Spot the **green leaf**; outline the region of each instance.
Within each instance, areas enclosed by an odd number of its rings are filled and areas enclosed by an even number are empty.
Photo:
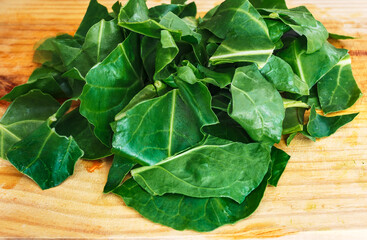
[[[102,158],[111,155],[110,149],[100,142],[94,134],[93,130],[93,126],[79,113],[79,108],[76,109],[67,114],[60,118],[60,119],[55,126],[55,129],[57,133],[63,136],[72,136],[78,145],[84,153],[83,158],[89,160],[93,160]]]
[[[73,41],[73,37],[67,34],[63,34],[55,37],[49,38],[38,43],[35,46],[36,49],[34,54],[33,59],[34,62],[39,63],[47,67],[53,68],[58,71],[62,72],[66,70],[60,57],[60,55],[56,47],[55,42],[68,40]]]
[[[153,84],[146,85],[143,89],[136,94],[130,101],[115,117],[115,121],[117,121],[121,119],[126,116],[126,112],[134,107],[138,104],[146,100],[152,99],[156,97],[161,96],[168,92],[167,85],[164,84],[158,81]]]
[[[234,68],[227,68],[219,69],[215,71],[209,69],[199,64],[197,69],[206,77],[201,81],[212,84],[218,87],[223,88],[229,85],[231,82],[233,78],[234,74]]]
[[[330,44],[326,42],[324,44],[319,50],[311,54],[307,54],[305,49],[302,45],[301,41],[299,39],[292,42],[289,47],[285,49],[280,51],[277,55],[288,63],[292,68],[295,73],[299,76],[301,80],[307,84],[310,89],[328,72],[347,54],[347,50],[343,49],[338,49],[334,47]]]
[[[179,80],[177,80],[176,83],[178,87],[180,96],[187,106],[189,106],[198,118],[201,125],[204,126],[211,125],[219,122],[215,114],[212,110],[211,105],[211,95],[207,87],[202,83],[198,82],[194,84],[189,84]]]
[[[285,109],[294,107],[305,108],[309,108],[309,105],[301,101],[300,101],[289,99],[282,98],[284,107]]]
[[[272,166],[271,177],[268,182],[269,182],[269,184],[276,187],[281,176],[285,169],[289,159],[290,159],[290,156],[285,152],[273,146],[271,152]]]
[[[267,12],[270,18],[282,20],[281,21],[286,24],[294,30],[298,34],[307,38],[307,54],[313,53],[322,48],[328,37],[328,32],[321,22],[317,21],[308,10],[305,6],[300,6],[295,8],[289,9],[262,9],[262,11]]]
[[[270,161],[270,156],[268,151],[261,144],[257,143],[246,144],[233,142],[225,145],[206,145],[197,147],[161,161],[155,165],[137,168],[131,171],[134,180],[148,192],[153,195],[162,195],[168,193],[176,193],[188,196],[201,198],[210,197],[227,197],[232,199],[241,204],[247,195],[259,185],[267,172]],[[190,169],[186,168],[190,165]]]
[[[156,21],[149,18],[149,14],[148,9],[146,5],[145,0],[129,0],[123,8],[122,8],[118,17],[118,25],[129,30],[149,37],[156,38],[160,38],[162,30],[168,30],[173,35],[175,39],[179,40],[181,36],[180,31],[169,29],[164,26],[160,24]]]
[[[54,187],[60,184],[68,177],[73,174],[75,162],[83,155],[83,151],[79,147],[72,137],[69,138],[58,135],[49,125],[50,121],[44,123],[32,133],[22,140],[14,144],[7,154],[9,161],[21,172],[27,175],[39,185],[42,189],[46,189]]]
[[[67,96],[60,84],[56,79],[60,77],[59,72],[51,68],[43,66],[34,70],[29,78],[27,83],[14,87],[11,92],[2,97],[0,100],[13,101],[18,97],[25,94],[34,89],[37,89],[49,94],[56,98],[66,98]]]
[[[290,65],[279,57],[272,55],[269,59],[266,65],[260,70],[262,75],[271,83],[274,85],[277,90],[300,94],[303,95],[308,95],[309,93],[308,85],[297,76],[293,71]]]
[[[290,107],[292,108],[287,108],[285,111],[285,117],[283,121],[283,127],[282,134],[290,134],[295,132],[299,132],[303,130],[304,118],[305,109],[304,108],[294,107]]]
[[[6,154],[13,144],[21,140],[26,137],[36,129],[50,116],[57,111],[60,105],[56,100],[49,95],[45,94],[38,90],[33,90],[28,93],[17,98],[12,102],[0,120],[0,157],[6,160]]]
[[[201,40],[201,36],[200,34],[195,32],[188,26],[186,22],[173,13],[169,12],[161,19],[160,24],[164,26],[169,29],[176,30],[181,32],[181,40],[192,44],[198,44]]]
[[[276,89],[268,82],[264,79],[255,65],[245,66],[246,67],[237,68],[231,86],[232,99],[229,111],[230,116],[242,126],[254,141],[272,142],[272,143],[280,141],[282,130],[282,124],[284,117],[284,110],[282,98]]]
[[[117,20],[106,21],[103,19],[91,27],[86,35],[84,45],[83,43],[82,49],[86,54],[92,61],[93,63],[97,63],[103,61],[113,49],[115,49],[117,45],[123,41],[124,39],[122,32],[120,28],[117,24]]]
[[[344,110],[352,106],[362,95],[361,91],[358,86],[353,76],[351,65],[351,59],[348,53],[344,58],[339,61],[325,76],[321,78],[317,85],[317,89],[318,95],[322,109],[325,114],[342,110]]]
[[[75,34],[75,38],[82,42],[84,41],[84,38],[91,27],[103,19],[106,20],[110,20],[111,18],[106,7],[98,3],[97,0],[90,0],[90,2],[84,17],[80,25]]]
[[[359,113],[330,117],[325,117],[316,113],[316,112],[314,105],[311,109],[311,111],[308,124],[307,125],[307,130],[311,136],[318,138],[326,137],[331,135],[336,132],[339,128],[352,121],[358,114]]]
[[[173,61],[177,54],[178,54],[179,50],[173,38],[169,32],[165,30],[161,30],[161,39],[157,47],[157,50],[155,64],[155,72],[154,77],[153,75],[154,80],[164,80],[170,77],[171,73],[168,69],[168,65]]]
[[[355,37],[346,35],[335,34],[333,33],[329,33],[329,38],[332,39],[339,40],[352,39],[356,39]]]
[[[291,29],[288,25],[284,24],[283,22],[270,19],[264,19],[269,31],[269,35],[273,43],[275,44],[280,41],[281,43],[281,39],[283,35]]]
[[[159,40],[145,36],[144,36],[141,41],[141,57],[144,67],[145,70],[148,76],[151,81],[153,80],[153,76],[155,72],[155,68],[156,58],[157,47],[159,43]]]
[[[143,71],[140,57],[139,56],[139,44],[138,35],[131,33],[123,43],[118,45],[104,61],[97,65],[89,71],[86,77],[86,84],[80,97],[81,102],[80,109],[80,113],[87,118],[89,122],[95,126],[94,133],[107,146],[111,145],[112,131],[109,125],[113,120],[116,114],[127,105],[130,100],[143,86]]]
[[[160,97],[142,102],[126,112],[126,116],[113,124],[114,133],[113,144],[114,151],[120,155],[136,162],[142,165],[152,165],[164,159],[190,147],[198,143],[204,138],[201,129],[204,123],[201,117],[196,115],[199,112],[203,113],[207,112],[211,99],[206,99],[209,95],[201,90],[197,92],[195,88],[191,93],[195,95],[187,96],[193,104],[197,104],[190,98],[197,98],[200,108],[195,112],[191,110],[191,106],[188,106],[180,96],[179,90],[173,90]],[[203,95],[197,96],[196,92]],[[155,120],[159,117],[159,121]]]
[[[265,22],[255,8],[250,4],[248,0],[227,0],[222,3],[211,18],[203,22],[201,26],[207,29],[220,38],[225,39],[218,48],[214,54],[209,60],[211,64],[215,65],[218,64],[238,62],[255,62],[260,68],[263,67],[273,52],[274,46],[269,36],[268,29]],[[240,22],[247,24],[239,25]]]
[[[118,187],[122,182],[125,177],[136,164],[136,163],[133,162],[118,155],[115,155],[113,161],[113,162],[109,171],[108,178],[103,191],[104,193],[108,193],[112,191]]]
[[[267,185],[268,175],[266,175],[261,183],[255,190],[251,192],[241,204],[239,204],[232,200],[227,198],[194,198],[177,194],[167,194],[163,196],[152,196],[143,189],[132,179],[127,180],[123,185],[112,192],[122,197],[126,205],[135,209],[146,218],[150,220],[173,228],[177,230],[189,229],[201,232],[211,231],[225,224],[232,224],[251,215],[257,208],[264,194],[265,189]]]

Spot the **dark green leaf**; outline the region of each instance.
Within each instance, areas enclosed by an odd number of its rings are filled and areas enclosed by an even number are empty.
[[[342,110],[344,110],[352,106],[362,95],[361,91],[358,86],[353,76],[351,65],[351,59],[348,53],[343,59],[339,61],[337,65],[332,68],[325,76],[321,78],[317,85],[318,96],[320,101],[321,106],[325,114]]]
[[[109,125],[113,120],[116,114],[127,105],[130,100],[143,86],[143,71],[139,53],[139,43],[138,36],[132,33],[123,43],[118,45],[114,51],[102,62],[90,70],[86,77],[86,84],[80,97],[81,101],[80,109],[80,113],[88,119],[95,127],[94,131],[97,137],[106,145],[110,145],[112,136],[112,131]]]
[[[152,196],[143,189],[132,179],[127,180],[123,185],[112,192],[122,197],[126,205],[135,209],[141,214],[152,221],[171,227],[177,230],[189,229],[202,232],[213,230],[225,224],[232,224],[251,215],[257,208],[264,194],[268,181],[269,176],[267,174],[261,183],[255,190],[251,192],[241,204],[239,204],[232,200],[227,198],[194,198],[177,194],[167,194],[163,196]]]
[[[11,92],[2,97],[0,100],[13,101],[18,97],[25,94],[34,89],[37,89],[49,94],[56,98],[66,98],[68,93],[65,93],[59,83],[55,78],[59,78],[59,72],[51,68],[46,67],[42,66],[34,70],[29,78],[27,83],[14,87]]]
[[[281,176],[284,171],[290,157],[287,153],[275,147],[272,147],[271,154],[272,166],[271,177],[268,182],[269,182],[269,184],[276,187]]]
[[[295,8],[289,9],[265,9],[261,10],[268,13],[270,18],[279,19],[293,29],[297,33],[300,35],[304,35],[307,39],[307,54],[313,53],[322,48],[324,44],[328,37],[328,33],[325,27],[318,21],[314,18],[305,6],[300,6]]]
[[[92,61],[93,63],[97,63],[103,61],[113,49],[115,49],[117,45],[123,41],[124,39],[122,32],[120,28],[117,24],[117,20],[106,21],[102,19],[102,20],[97,23],[91,27],[86,35],[84,45],[83,43],[82,49],[86,54]]]
[[[334,47],[330,44],[326,42],[324,44],[319,50],[311,54],[306,54],[306,49],[302,45],[302,43],[299,39],[292,42],[289,47],[285,49],[280,51],[277,55],[288,63],[292,68],[295,73],[300,77],[303,82],[307,83],[310,89],[321,78],[328,72],[347,54],[347,50],[343,49],[338,49]]]
[[[274,85],[277,90],[300,94],[303,95],[309,95],[308,85],[297,76],[293,71],[290,65],[286,62],[280,58],[273,55],[269,59],[266,65],[260,70],[263,76],[270,82]]]
[[[329,38],[337,40],[341,39],[339,40],[352,39],[356,39],[355,37],[346,35],[341,35],[337,34],[329,33]]]
[[[110,149],[100,142],[94,134],[93,130],[93,126],[79,113],[79,108],[76,109],[60,118],[55,127],[57,133],[63,136],[72,136],[79,146],[84,153],[83,158],[89,160],[93,160],[102,158],[111,155]]]
[[[126,112],[126,116],[115,123],[113,127],[115,132],[113,142],[113,149],[120,155],[137,162],[142,165],[153,165],[162,160],[194,145],[201,141],[203,137],[201,129],[205,123],[201,122],[203,119],[196,115],[197,112],[206,112],[211,99],[206,99],[202,96],[210,97],[206,93],[199,97],[192,94],[192,98],[196,98],[203,103],[199,104],[200,108],[195,112],[192,111],[190,106],[187,106],[180,96],[178,90],[172,90],[163,96],[142,102]],[[160,120],[156,122],[157,116]]]
[[[246,67],[237,68],[231,86],[232,100],[229,113],[231,117],[239,123],[254,140],[274,143],[280,141],[282,130],[282,124],[284,117],[284,110],[282,98],[276,89],[268,82],[264,79],[255,65],[245,66]]]
[[[308,124],[307,125],[307,130],[310,134],[312,136],[318,138],[326,137],[329,136],[334,133],[341,127],[350,122],[359,114],[357,113],[331,117],[327,117],[317,114],[315,108],[313,107],[312,106]]]
[[[97,0],[90,0],[90,2],[84,17],[78,29],[75,34],[75,38],[82,42],[84,41],[84,38],[91,27],[95,24],[103,19],[106,20],[110,20],[111,18],[106,7],[98,3]]]
[[[168,193],[176,193],[188,196],[201,198],[210,197],[227,197],[232,199],[241,204],[247,195],[259,185],[267,172],[270,161],[270,156],[268,151],[261,144],[257,143],[246,144],[233,142],[225,145],[209,145],[199,146],[164,160],[152,166],[147,166],[134,169],[131,173],[135,181],[148,192],[153,195],[162,195]],[[186,168],[190,165],[190,169]]]
[[[283,121],[283,129],[282,134],[290,134],[296,132],[302,131],[303,130],[304,118],[305,109],[303,108],[294,107],[290,108],[287,108],[285,111],[285,117]]]
[[[118,187],[122,182],[125,177],[136,164],[136,163],[133,162],[118,155],[115,155],[113,161],[113,162],[109,171],[108,178],[103,191],[104,193],[108,193],[112,191]]]
[[[26,137],[41,125],[50,116],[55,113],[60,106],[58,102],[49,95],[45,94],[38,90],[33,90],[28,93],[17,98],[12,102],[0,120],[0,157],[6,160],[6,155],[11,146],[15,143]]]
[[[202,27],[207,29],[218,37],[225,39],[218,48],[210,60],[213,65],[225,63],[242,62],[255,62],[259,67],[263,67],[273,52],[274,46],[269,36],[268,29],[265,22],[255,8],[250,4],[248,0],[227,0],[222,3],[211,18],[203,22]],[[237,24],[241,22],[247,24]]]

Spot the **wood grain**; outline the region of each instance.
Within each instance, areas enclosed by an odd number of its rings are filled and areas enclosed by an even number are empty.
[[[111,162],[106,159],[96,167],[93,162],[79,161],[76,166],[75,174],[60,186],[49,190],[43,191],[29,179],[16,171],[7,161],[0,160],[0,237],[48,237],[96,238],[103,237],[115,238],[162,239],[230,239],[283,237],[285,239],[335,239],[344,237],[348,239],[364,239],[367,235],[367,101],[364,97],[346,113],[360,112],[359,116],[350,124],[344,127],[331,137],[320,140],[314,143],[298,136],[289,147],[285,147],[283,142],[279,145],[292,156],[288,166],[277,188],[269,187],[259,208],[251,217],[236,224],[222,227],[210,233],[198,233],[190,231],[179,232],[144,219],[135,211],[125,206],[120,198],[110,194],[104,195],[102,191]],[[36,65],[32,62],[33,46],[38,40],[63,32],[74,34],[88,4],[88,0],[24,0],[12,1],[0,0],[0,97],[10,91],[14,86],[25,82]],[[357,40],[333,41],[334,45],[349,49],[352,58],[354,74],[363,92],[367,91],[367,16],[366,12],[367,4],[366,0],[290,0],[287,5],[294,6],[306,4],[317,19],[321,20],[330,32],[358,36]],[[200,16],[221,1],[216,0],[197,0]],[[8,103],[0,101],[0,115],[4,113]],[[162,1],[147,1],[150,6],[158,4]],[[100,1],[107,6],[111,6],[114,1]]]

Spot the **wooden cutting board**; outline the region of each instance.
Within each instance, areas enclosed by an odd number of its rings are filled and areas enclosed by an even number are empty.
[[[120,198],[110,194],[106,195],[102,194],[111,160],[96,162],[79,161],[76,166],[75,174],[58,187],[43,191],[29,179],[16,171],[6,160],[0,160],[0,237],[62,237],[85,238],[110,237],[148,239],[230,239],[283,237],[287,239],[334,239],[338,238],[355,239],[367,239],[367,100],[364,96],[358,103],[345,113],[360,112],[358,117],[331,137],[319,140],[315,143],[299,136],[288,148],[283,142],[279,145],[292,156],[277,188],[269,187],[259,208],[251,217],[234,225],[228,225],[208,233],[198,233],[191,231],[176,231],[142,218],[136,211],[125,206]],[[32,63],[33,45],[40,39],[64,32],[71,34],[75,32],[88,4],[88,0],[20,0],[16,1],[0,0],[0,97],[17,85],[25,82],[37,64]],[[357,40],[335,41],[336,46],[350,49],[355,77],[364,93],[367,89],[367,0],[288,0],[289,7],[306,4],[317,19],[321,20],[330,32],[358,36]],[[201,16],[212,7],[221,2],[217,0],[197,0],[198,9]],[[9,104],[1,101],[0,116]],[[162,1],[147,1],[150,6],[158,4]],[[112,6],[113,1],[100,1],[107,6]]]

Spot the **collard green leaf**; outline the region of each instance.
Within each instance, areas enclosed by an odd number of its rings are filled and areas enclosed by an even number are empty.
[[[38,184],[42,189],[46,189],[54,187],[60,184],[68,177],[73,174],[75,162],[83,155],[83,151],[79,147],[72,137],[68,138],[59,135],[49,126],[50,120],[45,122],[33,132],[22,140],[14,144],[7,154],[9,161],[21,172],[28,176]]]
[[[270,156],[268,151],[258,143],[245,144],[241,143],[231,143],[224,145],[217,145],[213,146],[207,145],[197,147],[161,161],[155,165],[137,168],[131,171],[134,180],[148,192],[153,195],[162,195],[168,193],[176,193],[188,196],[201,198],[210,197],[227,197],[232,199],[241,204],[247,195],[259,185],[267,172],[270,161]],[[190,169],[186,168],[190,165]]]
[[[115,133],[113,139],[113,149],[120,155],[136,162],[142,165],[153,165],[158,162],[198,143],[204,138],[201,129],[203,126],[201,120],[181,98],[178,90],[172,90],[163,96],[142,102],[126,112],[126,116],[112,125]],[[209,107],[204,105],[198,105],[205,110],[197,110],[203,112]],[[210,103],[210,99],[204,99],[203,103]],[[157,117],[161,120],[156,121]],[[205,93],[204,96],[209,96]],[[198,97],[194,95],[193,98]]]
[[[327,117],[320,115],[316,113],[315,107],[312,107],[311,110],[308,124],[307,125],[307,130],[311,136],[318,138],[326,137],[331,135],[336,132],[339,128],[352,121],[358,114],[359,113],[343,115],[331,117]]]
[[[325,114],[342,110],[344,110],[352,106],[362,95],[361,91],[358,86],[353,76],[351,65],[351,59],[348,53],[342,60],[341,60],[318,82],[317,87],[318,96],[322,109]]]
[[[80,25],[75,34],[75,38],[82,42],[84,41],[84,38],[91,27],[103,19],[106,20],[110,20],[111,18],[106,7],[98,3],[97,0],[90,0],[90,2],[84,17]]]
[[[355,39],[355,37],[346,35],[335,34],[333,33],[329,33],[329,38],[331,39],[340,40],[351,39]]]
[[[84,77],[86,74],[95,63],[93,61],[86,53],[87,52],[82,51],[82,46],[74,39],[69,39],[65,40],[53,41],[58,54],[66,70],[68,71],[74,68],[78,69],[78,70]]]
[[[200,124],[203,126],[211,125],[219,122],[215,114],[211,108],[211,95],[207,87],[202,83],[198,82],[194,84],[189,84],[185,82],[177,80],[176,83],[178,87],[180,95],[182,99],[191,109],[195,114],[199,120]]]
[[[169,32],[165,30],[161,30],[161,39],[157,48],[156,58],[155,65],[155,73],[153,78],[156,80],[164,80],[170,77],[171,73],[168,69],[168,65],[173,61],[177,54],[178,54],[179,50],[173,38]]]
[[[143,89],[136,94],[130,101],[115,117],[115,121],[117,121],[121,119],[126,116],[126,112],[134,107],[138,104],[146,100],[149,100],[159,96],[161,96],[168,92],[167,85],[166,85],[161,82],[158,81],[153,84],[146,85]]]
[[[38,89],[45,93],[47,93],[57,98],[66,98],[67,94],[63,90],[59,83],[55,78],[60,77],[59,72],[51,68],[46,67],[42,66],[34,70],[29,79],[27,83],[14,87],[11,92],[2,97],[0,100],[13,101],[18,97],[25,94],[34,89]],[[61,85],[63,83],[60,81]]]
[[[264,19],[269,31],[269,35],[274,44],[275,44],[280,41],[281,37],[292,28],[280,21],[275,20],[271,19]]]
[[[274,85],[277,90],[300,94],[303,95],[309,95],[308,85],[297,76],[293,71],[290,65],[286,62],[280,58],[274,55],[272,55],[269,59],[265,66],[260,70],[263,76],[270,82]]]
[[[197,69],[206,77],[201,81],[212,84],[218,87],[223,88],[229,85],[231,82],[233,78],[234,72],[234,68],[229,68],[219,69],[215,71],[209,69],[199,64]]]
[[[241,204],[239,204],[232,200],[227,198],[194,198],[177,194],[167,194],[163,196],[152,196],[143,189],[132,179],[127,180],[123,185],[112,192],[122,197],[126,205],[135,209],[146,218],[150,220],[173,228],[177,230],[189,229],[202,232],[212,230],[226,224],[232,224],[251,215],[257,208],[263,196],[270,175],[266,175],[261,183],[255,190],[251,192]]]
[[[144,68],[150,80],[153,80],[153,76],[155,72],[155,67],[157,47],[159,43],[159,40],[145,36],[144,36],[141,41],[141,53],[140,51],[142,62],[143,62]]]
[[[185,41],[192,44],[198,44],[201,40],[201,35],[192,30],[187,23],[180,18],[172,12],[169,12],[161,19],[160,24],[166,27],[166,28],[176,30],[181,32],[181,37],[182,41]]]
[[[222,112],[218,114],[217,113],[218,120],[219,118],[219,123],[213,125],[205,126],[203,129],[206,133],[213,137],[213,136],[219,138],[230,141],[235,142],[249,143],[253,141],[251,139],[248,135],[240,125],[231,118],[228,116],[227,112]]]
[[[289,134],[302,131],[303,130],[304,118],[305,109],[304,108],[294,107],[290,107],[292,108],[287,108],[285,111],[285,117],[283,121],[283,129],[282,134]]]
[[[0,120],[0,157],[6,160],[6,154],[13,144],[21,140],[26,137],[41,125],[50,116],[56,112],[60,105],[56,100],[49,95],[45,94],[38,90],[33,90],[28,93],[17,98],[12,102]]]
[[[149,12],[145,2],[145,0],[129,0],[126,4],[121,10],[118,19],[118,25],[129,30],[149,37],[156,38],[160,38],[162,30],[168,30],[177,40],[180,39],[181,33],[175,30],[171,30],[160,24],[156,21],[149,18]]]
[[[60,57],[60,55],[55,45],[55,42],[60,41],[69,40],[73,40],[73,37],[67,34],[63,34],[55,37],[49,38],[45,39],[47,40],[42,40],[42,42],[36,44],[36,49],[33,57],[33,61],[37,63],[39,63],[47,67],[53,68],[58,71],[62,72],[66,70]]]
[[[84,153],[83,158],[89,160],[93,160],[102,158],[111,155],[110,149],[100,142],[98,138],[94,134],[93,127],[79,112],[79,108],[76,109],[67,114],[60,118],[55,127],[57,133],[63,136],[72,136],[78,145]]]
[[[321,22],[317,21],[308,10],[305,6],[300,6],[295,8],[289,9],[261,9],[268,13],[270,18],[278,19],[282,21],[290,27],[297,33],[300,35],[304,35],[307,39],[307,54],[313,53],[322,48],[328,37],[328,33],[326,29]]]
[[[97,63],[103,61],[113,49],[115,49],[117,45],[123,41],[124,39],[122,32],[120,28],[117,24],[117,20],[106,21],[103,19],[92,26],[89,30],[86,35],[84,45],[83,43],[82,49],[90,59],[91,59],[93,63]]]
[[[271,173],[271,177],[268,182],[269,182],[269,184],[276,187],[281,176],[285,169],[289,159],[290,159],[290,156],[285,152],[273,146],[271,151],[272,167]]]
[[[338,49],[334,47],[330,44],[326,42],[324,44],[319,50],[311,54],[307,54],[305,49],[302,45],[301,39],[299,39],[292,42],[289,47],[285,49],[280,51],[277,55],[288,63],[292,68],[295,73],[299,76],[301,80],[307,84],[310,89],[346,55],[348,50],[342,49]]]
[[[290,99],[282,98],[284,107],[285,109],[294,107],[305,108],[309,108],[309,105],[301,101],[294,100]]]
[[[127,105],[130,100],[143,86],[143,71],[139,51],[139,42],[137,34],[131,33],[122,44],[118,45],[105,60],[91,69],[86,76],[86,84],[80,97],[81,102],[80,109],[80,113],[91,123],[95,126],[94,133],[105,145],[110,146],[112,135],[112,131],[109,125],[113,120],[116,114]]]
[[[229,113],[232,118],[236,121],[244,128],[251,138],[257,141],[272,142],[272,143],[280,141],[282,130],[282,124],[284,117],[284,110],[282,98],[276,89],[268,82],[264,79],[255,65],[245,66],[246,67],[237,68],[231,86],[232,99]]]
[[[220,38],[225,39],[218,48],[209,60],[211,64],[215,65],[217,64],[239,62],[255,62],[260,68],[263,67],[273,52],[274,46],[269,36],[269,33],[266,24],[260,15],[248,0],[227,0],[220,5],[211,18],[203,22],[201,26],[207,29]],[[247,24],[238,24],[239,22],[245,23]]]
[[[108,178],[103,191],[104,193],[108,193],[112,191],[118,187],[122,182],[125,177],[136,164],[136,163],[122,157],[118,155],[115,155],[113,161],[113,162],[109,171]]]

